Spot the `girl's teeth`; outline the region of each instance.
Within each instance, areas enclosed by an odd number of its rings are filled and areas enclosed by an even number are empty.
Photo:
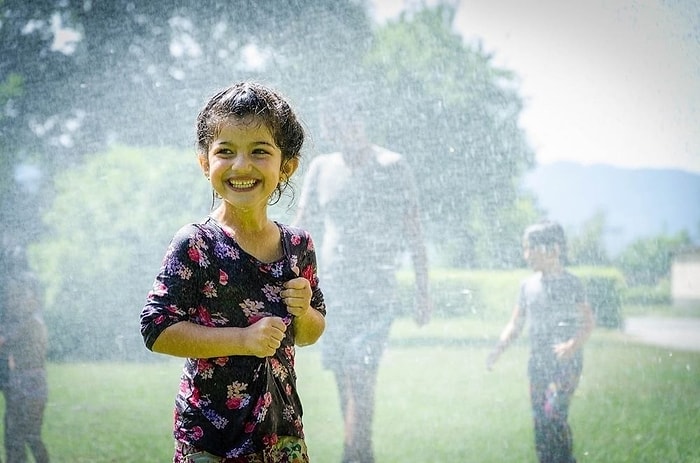
[[[255,183],[255,181],[251,180],[252,181],[239,182],[233,181],[229,181],[230,185],[235,188],[248,188],[252,187]]]

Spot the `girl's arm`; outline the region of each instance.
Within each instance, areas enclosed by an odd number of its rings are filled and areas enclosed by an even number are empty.
[[[325,329],[325,318],[320,312],[310,307],[302,314],[304,315],[294,317],[295,343],[300,346],[305,346],[313,344],[320,338]]]
[[[186,321],[182,321],[174,324],[162,331],[153,344],[152,351],[179,357],[198,358],[212,358],[239,355],[250,355],[262,358],[273,355],[283,340],[286,329],[284,321],[278,317],[266,317],[245,328],[231,327],[208,327]]]
[[[512,313],[510,320],[504,328],[499,338],[499,341],[487,358],[487,367],[490,371],[500,356],[514,340],[518,338],[522,331],[525,321],[525,314],[519,305],[516,305]]]

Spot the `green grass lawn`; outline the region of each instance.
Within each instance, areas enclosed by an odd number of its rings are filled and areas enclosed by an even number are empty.
[[[500,329],[501,322],[438,319],[418,330],[410,320],[398,320],[392,332],[392,344],[385,356],[379,378],[375,431],[376,463],[411,462],[535,462],[527,391],[525,342],[520,342],[507,351],[492,373],[483,368],[487,351]],[[597,329],[587,346],[583,378],[573,402],[570,416],[578,462],[628,462],[641,463],[700,462],[700,446],[697,441],[700,424],[700,354],[632,344],[618,332]],[[171,429],[172,407],[182,361],[163,357],[165,361],[148,364],[49,364],[50,399],[43,432],[54,462],[119,462],[152,463],[170,461],[172,453]],[[321,369],[318,349],[314,346],[298,350],[299,389],[305,409],[305,427],[312,461],[319,463],[332,463],[340,460],[342,430],[334,382],[329,372]]]

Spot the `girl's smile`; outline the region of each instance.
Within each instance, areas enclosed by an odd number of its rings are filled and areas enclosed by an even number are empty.
[[[237,119],[233,118],[221,124],[219,132],[212,142],[206,157],[199,157],[203,170],[209,177],[213,188],[225,202],[232,206],[246,208],[259,207],[264,209],[269,198],[277,187],[281,177],[282,154],[267,126],[254,118]]]

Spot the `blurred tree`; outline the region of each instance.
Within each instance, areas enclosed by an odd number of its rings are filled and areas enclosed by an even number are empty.
[[[491,57],[480,49],[467,46],[460,35],[453,32],[454,6],[439,3],[434,7],[405,13],[379,30],[367,61],[372,81],[381,83],[373,87],[372,102],[376,118],[374,128],[377,141],[407,156],[414,169],[419,185],[430,240],[453,255],[452,265],[478,267],[511,266],[519,262],[521,232],[532,218],[529,214],[510,214],[517,209],[519,179],[534,163],[534,156],[518,123],[522,102],[517,92],[515,74],[494,65]]]
[[[0,60],[0,76],[15,74],[25,79],[22,92],[4,102],[3,138],[10,141],[5,148],[14,165],[31,156],[39,160],[44,188],[50,187],[54,173],[116,143],[133,146],[167,146],[181,148],[191,145],[193,116],[208,94],[236,79],[259,78],[286,91],[314,132],[317,97],[336,86],[363,85],[373,104],[377,141],[406,154],[415,168],[438,164],[444,169],[418,176],[435,242],[460,247],[460,265],[506,265],[511,251],[492,253],[469,250],[475,248],[505,250],[511,247],[523,224],[511,224],[518,230],[514,235],[504,211],[513,206],[517,198],[516,179],[534,161],[517,123],[521,108],[513,73],[493,67],[490,56],[467,47],[451,27],[456,7],[444,3],[430,9],[419,5],[392,24],[374,30],[365,1],[291,0],[276,2],[203,0],[196,2],[165,0],[158,2],[86,2],[5,0],[0,6],[3,20],[0,36],[5,52]],[[476,203],[484,224],[484,233],[471,233],[464,224],[465,217],[480,219],[469,210]],[[34,223],[36,210],[27,210],[24,225]],[[15,205],[3,200],[3,211]]]
[[[170,239],[180,226],[205,216],[209,208],[210,188],[200,171],[194,154],[164,149],[140,149],[116,147],[106,152],[90,156],[83,164],[56,175],[56,193],[50,209],[45,216],[46,238],[30,247],[30,258],[46,285],[45,315],[52,339],[50,356],[55,359],[78,358],[122,358],[136,355],[143,350],[138,332],[138,315]]]
[[[364,1],[306,0],[285,0],[267,3],[253,0],[222,1],[218,0],[139,2],[128,0],[77,2],[58,0],[5,0],[0,3],[0,42],[3,52],[0,58],[0,70],[2,119],[0,130],[4,168],[0,174],[0,186],[12,185],[13,167],[33,158],[40,166],[42,186],[47,194],[55,173],[80,162],[85,155],[102,151],[114,144],[184,148],[193,144],[193,123],[198,109],[209,94],[239,79],[259,79],[278,86],[300,102],[302,109],[312,106],[314,93],[350,78],[372,33]],[[14,213],[13,239],[19,240],[37,219],[38,207],[22,210],[11,197],[0,197],[0,210]]]
[[[683,231],[671,236],[663,234],[653,237],[638,239],[624,249],[616,260],[616,264],[622,271],[629,286],[642,285],[656,285],[660,280],[669,276],[674,253],[680,249],[691,245],[691,240],[688,232]]]
[[[445,5],[411,11],[381,28],[371,22],[365,1],[287,0],[277,2],[201,0],[197,2],[116,0],[109,2],[73,2],[61,0],[6,0],[0,3],[2,54],[0,58],[0,95],[3,162],[0,183],[3,189],[14,187],[15,168],[28,164],[25,185],[35,190],[0,197],[2,213],[13,212],[14,221],[6,222],[16,239],[38,241],[28,230],[41,230],[45,237],[32,247],[32,259],[49,286],[48,315],[54,333],[62,335],[53,356],[93,356],[97,352],[118,352],[115,342],[137,343],[135,319],[167,241],[177,227],[206,213],[204,185],[190,183],[199,177],[195,161],[179,153],[192,148],[194,116],[208,94],[238,79],[257,79],[283,89],[311,129],[310,152],[320,151],[325,140],[314,139],[318,98],[335,87],[348,86],[369,103],[376,142],[405,154],[417,173],[430,238],[449,259],[449,265],[499,267],[520,264],[520,233],[534,217],[534,201],[517,190],[520,176],[534,161],[517,121],[522,107],[513,73],[495,67],[482,49],[469,47],[451,28],[455,6]],[[49,206],[43,230],[37,219],[45,204]]]
[[[596,266],[608,265],[610,261],[606,251],[603,239],[606,228],[606,216],[604,211],[598,211],[589,219],[583,223],[579,232],[569,232],[568,249],[568,257],[571,265],[591,265]]]

